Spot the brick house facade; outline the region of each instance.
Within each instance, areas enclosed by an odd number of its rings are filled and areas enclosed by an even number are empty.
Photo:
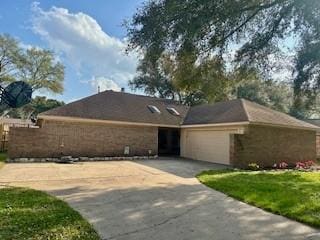
[[[316,139],[316,153],[318,160],[320,157],[320,129],[317,130]],[[304,120],[307,122],[314,125],[315,126],[320,127],[320,119],[306,119],[308,120]]]
[[[43,113],[38,116],[38,128],[28,129],[14,128],[10,130],[9,158],[13,159],[18,158],[48,158],[66,156],[70,155],[74,157],[139,156],[157,155],[158,153],[173,154],[179,153],[181,148],[181,156],[198,160],[215,162],[240,167],[245,167],[250,163],[257,163],[262,166],[270,166],[281,161],[285,161],[293,164],[298,161],[305,160],[316,160],[316,137],[317,127],[289,116],[248,101],[240,99],[208,105],[202,105],[193,107],[185,106],[170,100],[110,91],[106,91],[92,96]]]
[[[23,157],[30,157],[34,158],[41,157],[59,157],[69,155],[76,157],[85,156],[97,157],[106,156],[120,156],[124,154],[124,148],[129,145],[129,156],[143,155],[144,156],[157,154],[158,140],[157,136],[158,132],[156,127],[132,126],[127,126],[111,124],[97,123],[88,123],[61,121],[47,121],[39,128],[12,128],[10,132],[10,139],[13,144],[9,145],[10,158]]]
[[[317,158],[320,158],[320,133],[317,133],[316,138],[316,152]]]
[[[315,132],[307,130],[275,127],[254,125],[252,125],[247,128],[246,134],[238,135],[240,134],[234,135],[232,146],[235,148],[232,151],[234,155],[232,159],[231,165],[242,168],[247,167],[249,163],[256,163],[263,167],[269,167],[276,163],[285,162],[291,165],[295,165],[295,162],[307,160],[315,160],[316,144]]]

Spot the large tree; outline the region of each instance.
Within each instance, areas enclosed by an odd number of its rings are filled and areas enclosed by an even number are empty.
[[[63,89],[64,71],[64,66],[59,62],[55,60],[55,57],[53,52],[44,49],[36,48],[27,48],[22,47],[17,40],[7,35],[0,35],[0,83],[3,85],[15,81],[24,81],[30,85],[33,90],[43,90],[55,93],[62,93]]]
[[[0,35],[0,83],[13,81],[16,73],[16,68],[15,63],[17,59],[20,54],[20,50],[18,46],[18,42],[14,39],[7,35]]]
[[[232,94],[234,98],[242,98],[253,101],[260,104],[281,112],[290,113],[292,105],[293,98],[293,94],[292,89],[288,84],[281,82],[276,82],[268,80],[264,80],[251,76],[251,78],[241,82],[233,89]],[[303,113],[306,117],[310,115],[309,110]]]
[[[176,95],[179,91],[175,88],[170,78],[170,74],[167,67],[166,60],[162,59],[161,61],[153,62],[146,59],[141,59],[137,68],[137,72],[135,78],[128,84],[134,89],[142,89],[146,94],[163,98],[169,98],[179,100],[181,99],[176,99]]]
[[[16,118],[28,119],[37,117],[38,114],[49,110],[66,104],[62,101],[60,101],[53,99],[48,99],[44,96],[36,96],[30,103],[20,108],[12,110],[6,114],[11,117]]]
[[[301,109],[308,105],[303,101],[315,99],[320,81],[320,0],[227,0],[223,1],[201,0],[190,0],[186,1],[172,0],[152,0],[147,2],[133,17],[127,25],[128,31],[129,49],[139,49],[143,52],[145,61],[156,63],[164,54],[168,54],[175,58],[184,53],[193,45],[197,55],[195,63],[200,59],[216,57],[223,59],[227,64],[229,68],[243,66],[252,66],[256,68],[268,78],[273,78],[275,69],[285,72],[288,71],[287,66],[292,65],[291,73],[294,92],[294,109],[293,113],[297,115],[301,114]]]
[[[219,59],[213,59],[205,60],[198,64],[194,64],[194,59],[196,56],[188,53],[182,55],[176,60],[170,59],[170,55],[164,55],[159,61],[153,62],[146,58],[142,59],[138,65],[136,77],[128,84],[134,89],[142,89],[146,94],[158,96],[164,98],[168,98],[173,99],[185,104],[192,105],[203,103],[210,103],[228,99],[233,85],[236,83],[235,78],[230,78],[226,71],[225,66]]]
[[[63,93],[64,67],[60,62],[56,62],[54,56],[52,52],[47,50],[35,48],[30,48],[21,54],[15,63],[17,74],[16,78],[27,83],[35,90],[44,90],[55,93]]]
[[[129,84],[135,89],[143,89],[147,95],[155,95],[160,97],[173,99],[189,105],[195,105],[201,103],[210,103],[237,98],[244,98],[283,112],[290,113],[293,99],[292,87],[284,82],[279,82],[263,79],[256,69],[250,68],[239,68],[231,72],[228,72],[223,62],[218,59],[213,59],[205,60],[198,64],[193,64],[193,58],[196,56],[189,55],[180,56],[178,61],[174,61],[167,56],[158,61],[155,65],[142,59],[138,67],[138,71],[137,75]],[[304,109],[304,116],[314,113]]]

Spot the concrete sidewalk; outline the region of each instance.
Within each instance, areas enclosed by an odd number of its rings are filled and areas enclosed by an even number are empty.
[[[320,235],[313,235],[319,231],[312,228],[277,215],[272,214],[230,198],[223,194],[208,188],[198,182],[193,176],[203,170],[224,167],[222,166],[204,162],[175,159],[165,160],[121,161],[70,164],[41,163],[37,164],[7,164],[0,172],[0,184],[5,184],[17,186],[24,186],[46,191],[66,201],[92,223],[103,239],[128,239],[132,240],[155,239],[203,239],[227,240],[312,239],[320,239]]]

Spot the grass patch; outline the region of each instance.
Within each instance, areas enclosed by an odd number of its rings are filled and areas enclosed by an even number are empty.
[[[230,170],[213,170],[200,173],[197,177],[199,181],[211,188],[218,190],[232,197],[258,207],[262,208],[266,210],[313,226],[320,227],[320,172],[300,172],[296,171],[276,172],[275,171],[263,172],[236,171]]]
[[[68,206],[68,204],[43,192],[24,188],[2,188],[0,191],[0,239],[3,240],[25,240],[23,239],[42,240],[52,239],[59,240],[73,240],[77,239],[86,240],[96,240],[100,239],[95,231],[89,223],[77,212]]]

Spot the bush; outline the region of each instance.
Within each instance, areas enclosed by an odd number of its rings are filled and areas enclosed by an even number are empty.
[[[248,170],[256,171],[260,169],[260,166],[256,163],[249,163],[248,166]]]
[[[283,162],[279,163],[279,168],[282,169],[287,169],[288,168],[288,164],[286,162]]]
[[[296,167],[295,168],[299,170],[300,169],[310,169],[314,164],[315,166],[315,162],[311,160],[307,160],[305,161],[301,161],[296,163]]]
[[[273,168],[278,169],[286,169],[290,166],[289,165],[287,162],[283,161],[278,164],[276,162],[273,166]]]

